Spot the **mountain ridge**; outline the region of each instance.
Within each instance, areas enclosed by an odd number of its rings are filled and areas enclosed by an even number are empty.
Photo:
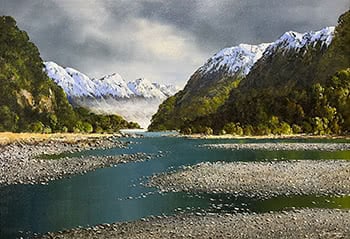
[[[245,114],[249,114],[249,118],[253,119],[259,116],[259,111],[249,113],[249,107],[244,110],[238,106],[239,102],[243,104],[258,104],[261,100],[267,104],[261,97],[269,97],[273,94],[279,95],[277,101],[284,102],[283,98],[297,90],[302,90],[320,82],[325,83],[337,70],[346,69],[346,64],[342,67],[336,67],[329,71],[330,74],[319,74],[321,68],[330,68],[322,62],[331,47],[336,33],[340,28],[338,23],[337,27],[325,27],[320,30],[303,33],[288,31],[283,34],[274,42],[257,45],[241,44],[237,46],[223,49],[207,60],[205,64],[193,73],[183,90],[161,104],[157,113],[153,116],[149,130],[168,130],[175,129],[190,132],[202,132],[209,128],[217,133],[223,128],[224,124],[233,121],[240,124],[240,118],[231,114],[236,114],[245,118]],[[263,112],[261,116],[272,117],[273,110],[266,108],[267,112]],[[305,124],[314,124],[316,114],[312,113],[312,117]],[[245,97],[253,97],[254,101],[243,101]],[[239,101],[235,102],[235,95],[239,95]],[[246,49],[258,49],[250,53]],[[276,103],[276,107],[281,108],[283,106]],[[250,108],[259,110],[257,106]],[[242,92],[248,92],[247,96]],[[297,76],[297,80],[292,79]],[[288,123],[293,123],[291,119]],[[265,121],[269,121],[263,117]]]
[[[335,26],[325,27],[318,31],[309,31],[304,33],[300,33],[295,31],[288,31],[281,35],[276,41],[269,43],[261,43],[256,45],[243,43],[239,44],[239,45],[222,49],[207,60],[203,66],[199,67],[197,71],[203,74],[218,71],[224,67],[227,73],[233,75],[240,70],[242,71],[243,75],[247,75],[256,62],[265,55],[271,54],[278,48],[282,47],[285,51],[293,49],[301,49],[306,46],[313,46],[319,41],[328,46],[329,46],[334,35]]]
[[[85,74],[71,67],[63,67],[52,61],[43,62],[45,66],[44,70],[52,80],[62,87],[69,97],[75,97],[86,96],[99,97],[110,96],[120,98],[130,98],[134,97],[155,98],[165,99],[167,97],[176,93],[177,88],[175,86],[162,84],[153,82],[153,83],[144,78],[140,78],[132,81],[127,82],[117,73],[108,74],[98,78],[90,78]]]

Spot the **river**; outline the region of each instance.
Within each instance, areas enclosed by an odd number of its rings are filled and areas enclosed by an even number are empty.
[[[143,152],[155,156],[151,160],[118,165],[114,167],[101,169],[85,174],[51,182],[47,185],[14,185],[0,188],[0,232],[1,238],[13,238],[26,235],[22,232],[32,232],[41,233],[104,223],[131,221],[145,217],[161,215],[169,215],[179,212],[187,211],[236,212],[260,212],[273,211],[291,208],[315,207],[324,208],[350,208],[350,196],[337,197],[301,196],[280,197],[264,200],[237,198],[223,194],[162,193],[153,188],[143,186],[147,181],[147,177],[159,173],[177,169],[185,165],[191,165],[203,162],[223,161],[227,162],[302,159],[324,160],[331,159],[350,159],[350,151],[329,152],[309,151],[258,151],[246,150],[234,151],[219,149],[209,149],[197,146],[204,144],[223,143],[282,142],[350,142],[345,140],[267,140],[246,140],[228,139],[224,140],[190,139],[175,137],[165,137],[158,133],[145,133],[145,138],[123,138],[122,140],[130,143],[128,148],[122,149],[117,148],[106,150],[98,150],[81,152],[80,155],[113,155]],[[160,153],[163,157],[157,157]]]

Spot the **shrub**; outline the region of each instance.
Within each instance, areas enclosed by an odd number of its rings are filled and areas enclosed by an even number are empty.
[[[103,131],[103,129],[99,126],[98,126],[94,128],[94,132],[97,133],[102,133]]]
[[[223,129],[226,133],[234,135],[243,135],[244,132],[243,131],[242,126],[241,128],[240,123],[236,123],[233,122],[226,124]]]
[[[299,134],[303,132],[301,127],[299,125],[295,124],[292,125],[292,130],[294,134]]]
[[[259,124],[256,128],[256,134],[259,135],[267,135],[271,134],[271,130],[268,126],[263,124]]]
[[[31,131],[37,133],[42,133],[44,130],[44,124],[42,122],[38,121],[33,123],[32,123],[29,128],[30,130]]]
[[[209,127],[205,127],[204,130],[203,134],[204,133],[206,135],[212,135],[213,133],[213,129]]]
[[[185,128],[180,131],[180,133],[187,135],[193,134],[192,133],[192,129],[188,127]]]
[[[280,126],[281,132],[281,134],[288,135],[292,134],[293,133],[292,129],[288,123],[284,122],[282,122]]]
[[[94,132],[93,131],[93,127],[90,123],[86,122],[83,122],[82,125],[82,131],[88,133]]]
[[[44,126],[43,133],[48,134],[52,133],[52,129],[48,126],[46,126],[45,128]]]
[[[254,134],[254,130],[253,126],[248,124],[249,125],[245,125],[243,128],[244,135],[250,136]]]
[[[60,131],[64,133],[67,133],[68,131],[68,127],[65,126],[64,125]]]

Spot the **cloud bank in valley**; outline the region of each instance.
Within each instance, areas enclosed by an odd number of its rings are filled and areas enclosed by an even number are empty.
[[[291,30],[302,32],[319,29],[325,26],[335,25],[339,15],[349,9],[350,5],[348,0],[297,0],[293,1],[285,0],[220,0],[216,1],[208,0],[137,0],[133,1],[125,0],[108,0],[102,1],[88,0],[0,0],[0,15],[13,15],[21,28],[27,31],[31,39],[39,48],[43,59],[54,61],[61,65],[73,67],[87,74],[91,77],[99,77],[103,75],[118,72],[127,80],[145,77],[152,81],[171,83],[182,86],[197,67],[204,63],[206,59],[222,48],[236,45],[243,42],[254,44],[273,41],[286,31]]]

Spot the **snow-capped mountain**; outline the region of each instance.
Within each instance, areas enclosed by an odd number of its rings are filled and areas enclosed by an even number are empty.
[[[175,93],[179,90],[176,86],[172,85],[167,85],[156,83],[152,83],[155,87],[161,91],[162,93],[168,97],[174,95],[174,91]]]
[[[321,55],[331,43],[334,36],[335,27],[327,27],[319,31],[312,31],[304,33],[300,33],[289,31],[283,34],[275,41],[271,43],[263,43],[258,45],[240,44],[236,46],[227,48],[221,50],[210,58],[199,68],[193,73],[183,90],[172,99],[164,102],[159,110],[155,115],[149,128],[153,130],[180,128],[192,121],[198,120],[198,122],[211,122],[208,119],[210,115],[216,115],[217,110],[224,104],[226,99],[232,99],[232,94],[235,88],[246,89],[254,88],[258,90],[258,87],[264,88],[265,84],[292,84],[293,79],[293,72],[299,69],[293,69],[294,65],[290,64],[295,58],[299,58],[298,65],[304,57],[308,57],[305,53],[309,52]],[[279,68],[283,66],[283,71],[279,72],[274,71]],[[281,75],[285,82],[281,83],[281,79],[276,75]],[[311,65],[312,59],[308,59]],[[233,108],[231,104],[228,108]],[[308,64],[307,59],[304,63]]]
[[[118,114],[130,121],[136,121],[142,126],[146,127],[149,123],[152,115],[156,112],[160,103],[168,97],[175,94],[178,89],[175,86],[156,83],[152,83],[146,79],[142,78],[133,81],[127,82],[117,73],[106,75],[98,79],[94,78],[91,79],[86,75],[72,68],[64,68],[52,61],[44,62],[45,66],[44,70],[50,78],[63,88],[68,98],[73,105],[84,107],[89,109],[96,113],[105,114]]]
[[[68,96],[78,96],[76,97],[85,96],[93,96],[95,86],[92,84],[87,84],[91,82],[87,76],[71,68],[65,69],[53,62],[45,62],[45,70],[49,77],[54,80],[57,84],[63,88],[65,92]]]
[[[177,88],[171,85],[164,85],[157,83],[152,83],[145,78],[141,78],[133,81],[127,82],[118,74],[116,73],[104,76],[99,79],[91,79],[84,74],[72,68],[64,68],[53,62],[45,62],[45,70],[49,77],[55,81],[60,86],[61,86],[69,97],[88,97],[103,98],[108,96],[116,98],[131,98],[135,97],[150,98],[164,99],[176,93]]]
[[[226,71],[228,74],[232,74],[239,73],[246,75],[248,74],[251,68],[257,60],[261,58],[265,50],[271,43],[262,43],[264,44],[257,45],[241,44],[237,46],[223,49],[217,53],[204,64],[199,70],[203,74],[215,71],[222,70]]]
[[[115,73],[114,74],[106,75],[99,79],[92,79],[92,83],[93,81],[95,85],[95,90],[94,90],[96,98],[97,97],[104,97],[109,96],[119,98],[129,98],[134,96],[132,91],[129,89],[127,84],[119,74]]]
[[[270,55],[278,49],[285,51],[293,49],[299,50],[307,46],[314,46],[318,42],[322,45],[329,46],[334,36],[334,27],[327,27],[317,31],[312,31],[304,33],[300,33],[292,31],[289,31],[285,33],[278,39],[274,42],[270,43],[263,43],[258,45],[240,44],[237,46],[223,49],[207,60],[205,64],[196,71],[203,75],[214,73],[220,71],[224,71],[226,74],[231,75],[239,74],[244,76],[248,74],[256,62],[265,55]]]
[[[279,48],[285,51],[292,49],[299,50],[306,46],[315,46],[316,43],[321,43],[321,45],[325,45],[328,47],[333,39],[335,27],[327,27],[315,32],[313,31],[304,33],[300,33],[292,31],[289,31],[285,33],[276,41],[271,44],[267,49],[265,54],[272,54],[275,50]]]
[[[127,85],[130,90],[137,96],[140,96],[146,98],[157,98],[162,99],[167,98],[166,94],[164,94],[161,90],[161,88],[158,88],[153,84],[147,80],[143,78],[129,82]]]

